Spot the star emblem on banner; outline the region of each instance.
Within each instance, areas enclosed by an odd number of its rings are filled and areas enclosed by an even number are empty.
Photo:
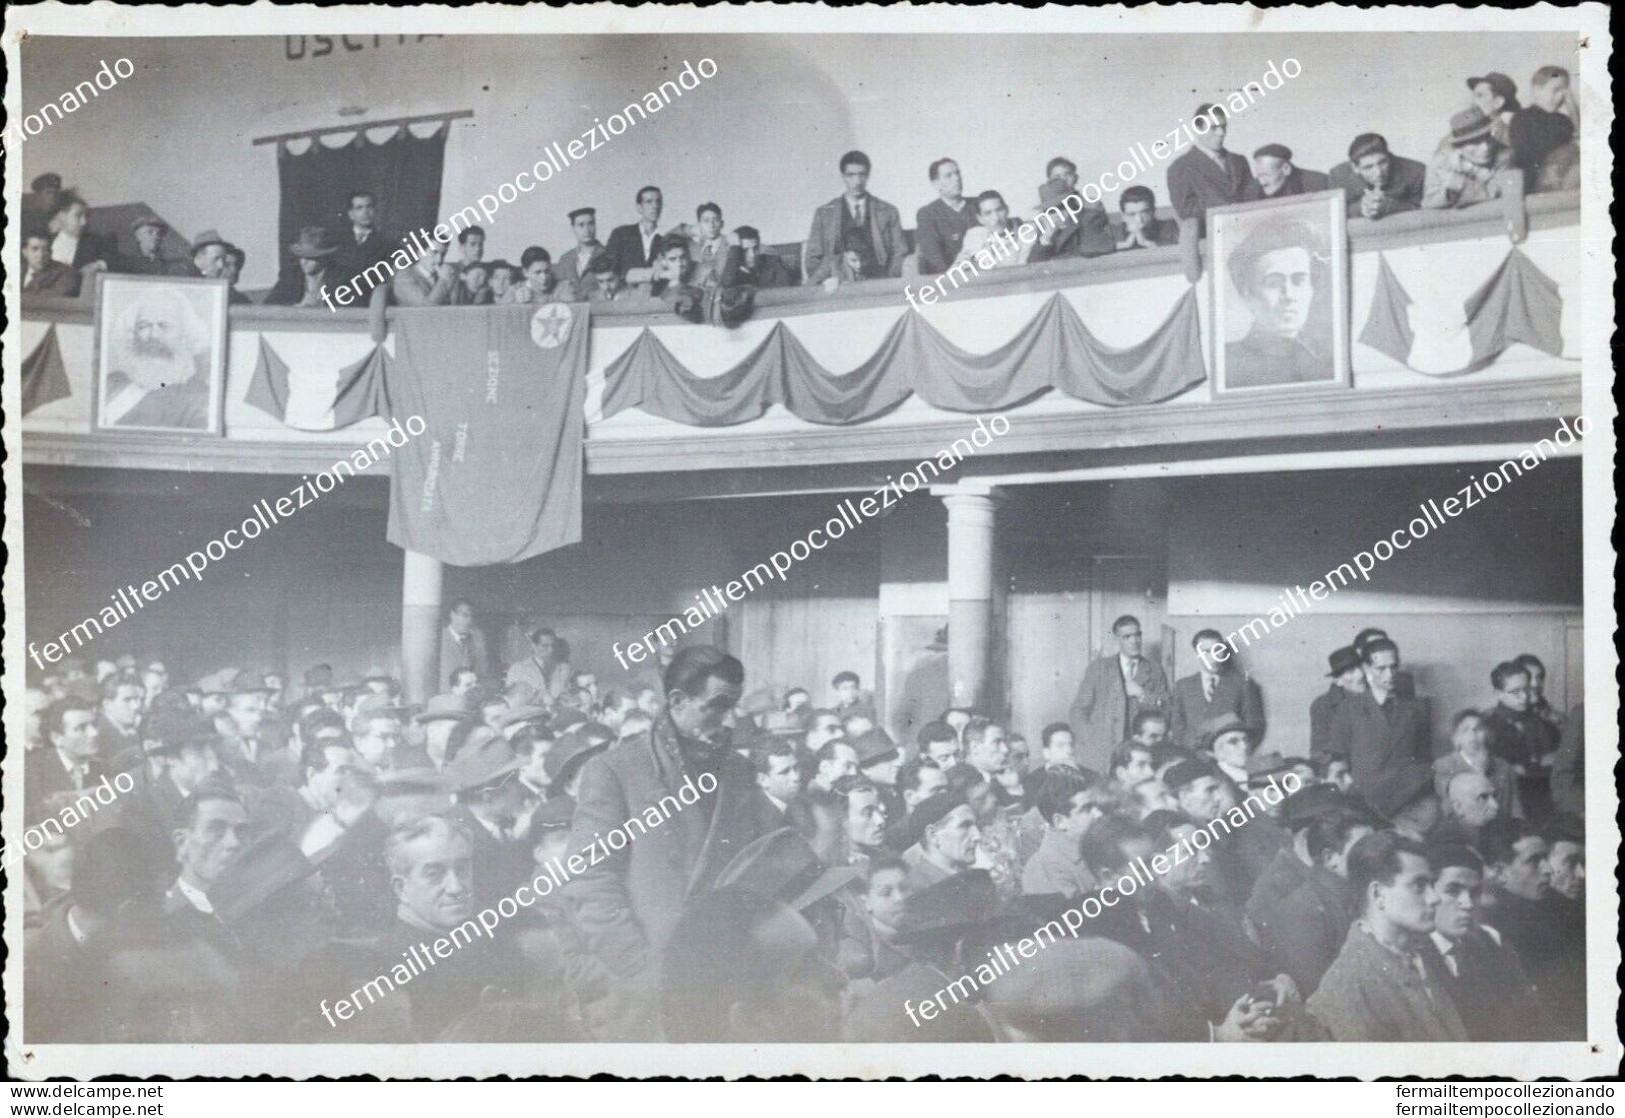
[[[563,345],[568,338],[573,314],[568,304],[554,303],[541,306],[532,318],[530,328],[533,341],[540,347],[546,349],[556,348]]]

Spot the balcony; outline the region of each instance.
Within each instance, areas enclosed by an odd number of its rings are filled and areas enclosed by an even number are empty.
[[[1006,410],[1012,429],[974,463],[978,473],[1030,471],[1041,452],[1047,469],[1193,461],[1231,454],[1436,450],[1462,441],[1506,440],[1578,412],[1580,396],[1579,199],[1574,193],[1529,198],[1530,235],[1520,250],[1558,286],[1563,305],[1561,357],[1516,344],[1471,376],[1444,378],[1417,372],[1358,340],[1376,292],[1380,253],[1418,303],[1455,308],[1505,260],[1510,244],[1499,208],[1398,214],[1376,222],[1350,220],[1351,383],[1347,387],[1239,397],[1216,394],[1207,380],[1155,405],[1104,406],[1050,391]],[[816,287],[762,291],[753,318],[735,330],[688,324],[639,302],[594,305],[587,391],[587,473],[598,488],[623,482],[702,491],[723,475],[815,467],[821,485],[873,474],[877,464],[930,456],[966,431],[971,419],[913,396],[870,422],[839,427],[810,423],[775,405],[758,418],[730,427],[693,427],[631,409],[603,417],[603,373],[648,330],[690,371],[705,377],[733,367],[781,322],[828,369],[842,373],[867,358],[903,314],[919,313],[948,340],[974,355],[1004,344],[1059,293],[1106,346],[1129,347],[1152,333],[1189,286],[1181,248],[1171,247],[1012,269],[977,276],[936,305],[915,313],[905,301],[905,279],[868,281],[828,294]],[[335,432],[324,412],[337,371],[365,358],[374,345],[366,310],[316,311],[250,306],[231,308],[224,438],[92,434],[89,413],[93,309],[90,300],[23,302],[19,352],[29,354],[54,324],[72,395],[34,410],[21,423],[26,464],[234,472],[295,472],[323,467],[382,428],[375,419]],[[263,338],[291,368],[288,425],[244,402]],[[1206,362],[1211,365],[1213,280],[1207,264],[1195,290]]]

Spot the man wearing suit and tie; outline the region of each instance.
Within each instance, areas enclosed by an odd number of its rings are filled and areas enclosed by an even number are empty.
[[[400,241],[377,227],[377,196],[368,190],[352,192],[347,210],[347,219],[338,238],[340,249],[333,259],[334,288],[350,283],[358,293],[357,304],[363,304],[380,276],[386,276],[393,268],[382,272],[374,271],[372,277],[363,277],[362,273],[380,263],[389,260]]]
[[[1261,690],[1234,664],[1234,652],[1217,630],[1205,629],[1193,636],[1193,644],[1201,670],[1177,681],[1173,690],[1171,712],[1171,730],[1173,741],[1184,748],[1195,748],[1202,725],[1223,714],[1235,714],[1261,740],[1265,726]]]
[[[1112,630],[1119,649],[1093,661],[1087,669],[1070,710],[1070,721],[1074,734],[1079,766],[1101,774],[1109,772],[1111,753],[1128,736],[1134,716],[1142,710],[1166,710],[1170,702],[1169,687],[1161,665],[1143,656],[1143,631],[1138,619],[1128,614],[1115,620]]]
[[[663,250],[665,239],[656,229],[663,210],[663,196],[659,187],[643,186],[637,193],[635,201],[641,217],[637,223],[618,227],[612,231],[605,249],[617,276],[627,285],[650,282],[653,278],[653,269]]]
[[[471,669],[481,683],[492,682],[491,666],[484,634],[475,626],[473,607],[467,599],[461,599],[453,604],[449,613],[446,628],[442,635],[440,651],[439,684],[441,688],[450,688],[454,673],[462,669]]]
[[[840,265],[846,245],[858,242],[863,276],[901,276],[902,260],[908,253],[897,207],[872,195],[866,190],[872,164],[864,152],[853,150],[842,155],[839,168],[846,186],[843,194],[818,208],[803,248],[802,269],[804,285],[822,284],[827,291],[834,291],[842,281]]]
[[[99,756],[98,713],[94,702],[69,696],[54,703],[44,713],[43,728],[49,746],[27,753],[25,799],[26,815],[31,821],[47,814],[46,806],[51,796],[63,792],[77,792],[93,786],[102,778],[104,772]]]
[[[1361,644],[1361,658],[1367,686],[1363,693],[1350,695],[1339,707],[1333,719],[1328,752],[1347,758],[1356,790],[1369,805],[1384,816],[1390,816],[1431,791],[1431,751],[1427,702],[1399,693],[1399,655],[1396,644],[1386,638],[1376,638]]]

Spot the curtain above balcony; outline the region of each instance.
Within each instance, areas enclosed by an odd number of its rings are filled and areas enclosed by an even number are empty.
[[[989,412],[1013,407],[1051,390],[1104,406],[1153,404],[1178,395],[1206,379],[1194,288],[1186,290],[1160,325],[1145,340],[1125,348],[1108,347],[1093,334],[1067,299],[1057,293],[1011,340],[987,354],[974,354],[954,344],[917,312],[905,311],[869,358],[847,373],[832,372],[812,357],[796,330],[817,330],[817,318],[779,321],[755,348],[730,370],[702,377],[683,365],[651,330],[645,329],[628,351],[604,370],[603,417],[632,408],[692,426],[727,426],[755,420],[776,403],[808,422],[830,425],[860,424],[887,412],[915,393],[938,408],[962,412]]]

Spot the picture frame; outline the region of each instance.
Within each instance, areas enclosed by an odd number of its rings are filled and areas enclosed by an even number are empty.
[[[224,437],[225,370],[229,343],[227,312],[229,293],[227,280],[160,276],[102,274],[95,296],[93,325],[93,377],[91,425],[93,432],[115,434],[161,434]]]
[[[1214,395],[1323,391],[1351,387],[1349,269],[1345,194],[1338,189],[1211,209],[1207,212],[1213,291],[1211,326]]]

